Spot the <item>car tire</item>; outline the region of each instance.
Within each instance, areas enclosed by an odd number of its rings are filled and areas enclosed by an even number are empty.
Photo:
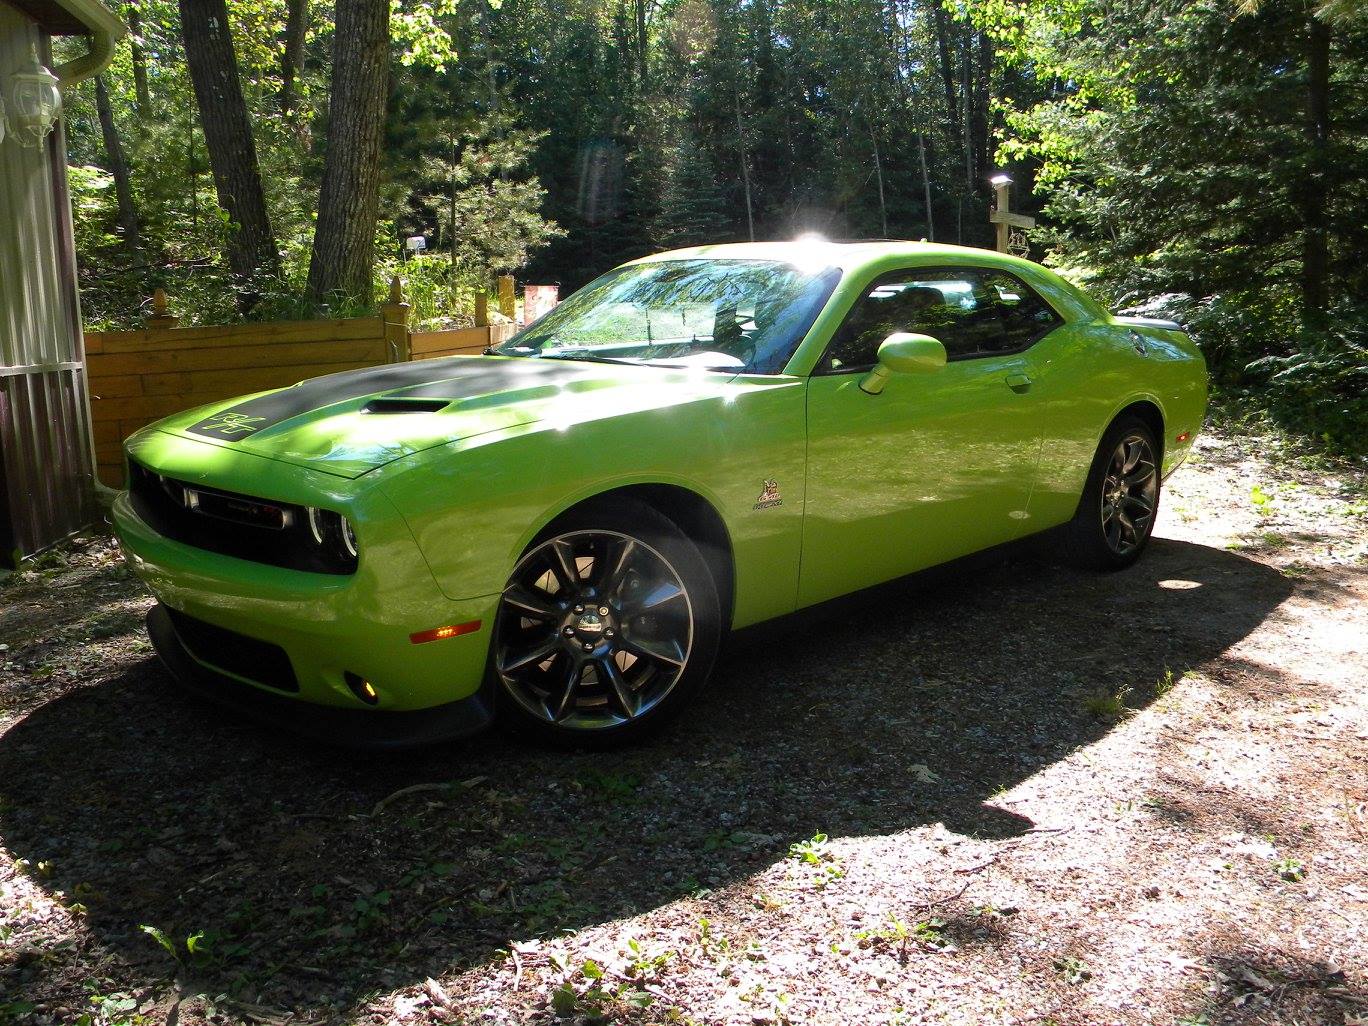
[[[1060,534],[1061,552],[1068,562],[1081,568],[1106,571],[1123,569],[1133,564],[1143,552],[1150,539],[1159,508],[1161,485],[1160,450],[1151,427],[1138,416],[1124,415],[1113,422],[1104,435],[1096,453],[1075,516]]]
[[[652,507],[628,498],[582,505],[556,520],[529,545],[509,576],[491,637],[490,672],[499,720],[511,730],[561,747],[606,749],[642,740],[675,718],[704,685],[712,671],[722,636],[720,605],[713,576],[700,550],[672,520]]]

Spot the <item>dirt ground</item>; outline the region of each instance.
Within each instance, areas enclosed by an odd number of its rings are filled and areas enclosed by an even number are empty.
[[[0,582],[0,1023],[561,1022],[1083,1024],[1368,1024],[1368,473],[1345,465],[1294,457],[1272,440],[1209,436],[1168,487],[1157,540],[1133,570],[1099,577],[1061,568],[1033,551],[915,579],[737,636],[704,700],[656,743],[611,755],[557,754],[497,735],[404,757],[362,756],[305,744],[212,710],[174,691],[140,629],[148,603],[103,536],[86,540]]]

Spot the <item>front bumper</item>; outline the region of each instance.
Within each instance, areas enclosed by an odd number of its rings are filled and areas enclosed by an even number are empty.
[[[425,712],[447,725],[438,734],[468,733],[488,720],[488,703],[483,693],[488,649],[498,595],[453,602],[441,593],[402,518],[370,515],[361,564],[354,575],[342,576],[304,572],[214,553],[165,538],[140,518],[126,492],[115,500],[112,519],[127,562],[163,605],[185,616],[282,650],[294,680],[283,690],[268,672],[254,673],[249,659],[215,664],[181,643],[164,612],[153,638],[165,662],[189,685],[212,680],[211,697],[254,695],[249,703],[256,714],[299,727],[312,717],[322,724],[343,721],[374,727],[377,744],[423,743],[424,729],[407,743],[388,737],[402,719]],[[444,626],[478,622],[479,628],[457,636],[415,645],[410,635]],[[346,681],[349,674],[370,682],[376,693],[374,704],[364,701]],[[459,713],[452,707],[470,699]],[[351,733],[365,735],[363,725]]]
[[[400,750],[468,736],[485,728],[492,721],[492,704],[484,691],[444,705],[412,711],[384,711],[317,706],[269,692],[217,671],[194,658],[181,639],[165,606],[157,603],[147,616],[148,633],[158,654],[178,682],[193,694],[267,724],[329,744],[376,750]]]

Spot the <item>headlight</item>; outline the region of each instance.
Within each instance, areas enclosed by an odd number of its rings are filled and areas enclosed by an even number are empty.
[[[324,556],[343,563],[354,563],[358,556],[357,542],[353,527],[345,516],[329,510],[306,507],[309,536]]]

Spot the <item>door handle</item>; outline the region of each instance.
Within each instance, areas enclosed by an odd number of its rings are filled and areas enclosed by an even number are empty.
[[[1033,381],[1026,373],[1016,372],[1007,375],[1005,379],[1007,385],[1014,391],[1019,393],[1023,393],[1029,390]]]

